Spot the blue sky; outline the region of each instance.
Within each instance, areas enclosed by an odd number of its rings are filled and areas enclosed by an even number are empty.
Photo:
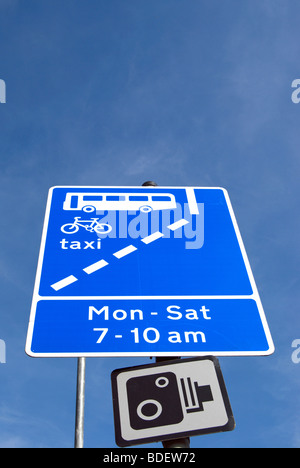
[[[0,104],[0,184],[1,254],[0,267],[1,287],[0,338],[6,342],[6,364],[0,364],[0,447],[72,447],[74,436],[76,359],[32,359],[25,355],[24,348],[48,188],[55,185],[140,185],[146,180],[154,180],[161,186],[221,186],[228,190],[276,346],[276,353],[269,357],[221,357],[220,361],[237,425],[234,432],[192,438],[190,447],[299,447],[300,366],[291,362],[292,341],[300,338],[299,303],[299,190],[300,106],[291,102],[292,81],[300,77],[300,4],[295,0],[152,0],[77,0],[0,0],[0,78],[6,82],[6,104]],[[114,369],[151,362],[147,358],[89,358],[86,364],[85,447],[115,447],[109,373]]]

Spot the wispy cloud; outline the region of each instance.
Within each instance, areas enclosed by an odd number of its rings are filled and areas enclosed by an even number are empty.
[[[66,446],[66,436],[63,430],[56,425],[53,421],[43,419],[35,415],[14,409],[13,407],[2,404],[0,408],[0,425],[1,429],[0,434],[0,448],[12,448],[16,447],[20,448],[35,447],[43,446],[44,447],[50,447],[52,440],[60,441],[61,447]],[[42,440],[41,434],[45,435],[44,440]]]

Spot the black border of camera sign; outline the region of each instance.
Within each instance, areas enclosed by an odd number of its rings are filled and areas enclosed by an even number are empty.
[[[234,430],[235,426],[235,422],[230,403],[224,380],[218,359],[214,356],[204,356],[202,357],[183,359],[173,359],[168,362],[164,361],[157,363],[119,369],[114,370],[111,374],[114,419],[115,425],[115,437],[116,443],[119,447],[123,447],[175,439],[191,436],[230,431]],[[122,373],[127,372],[144,369],[158,368],[167,365],[171,367],[174,364],[182,364],[194,361],[202,361],[204,360],[211,360],[214,364],[215,370],[228,419],[228,422],[224,425],[195,430],[166,434],[159,436],[144,437],[130,440],[125,440],[121,434],[121,418],[118,395],[118,391],[117,376]]]

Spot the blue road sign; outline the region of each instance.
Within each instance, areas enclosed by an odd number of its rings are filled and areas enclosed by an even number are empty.
[[[52,187],[49,192],[25,352],[32,356],[172,356],[231,355],[267,355],[274,351],[271,335],[227,192],[221,188],[175,187]]]

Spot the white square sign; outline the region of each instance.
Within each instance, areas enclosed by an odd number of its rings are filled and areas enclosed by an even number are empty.
[[[218,361],[215,357],[210,356],[205,358],[179,359],[154,364],[116,370],[112,374],[112,383],[114,410],[116,442],[120,447],[203,434],[234,430],[235,424],[229,400]]]

